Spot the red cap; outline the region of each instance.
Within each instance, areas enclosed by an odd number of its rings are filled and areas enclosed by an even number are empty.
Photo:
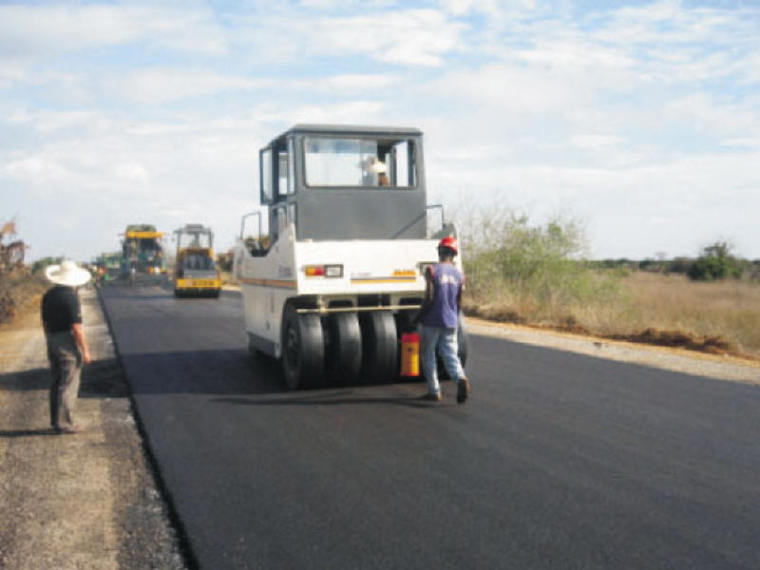
[[[438,244],[438,248],[444,247],[453,250],[455,254],[458,254],[458,246],[456,238],[452,236],[447,236],[442,239]]]

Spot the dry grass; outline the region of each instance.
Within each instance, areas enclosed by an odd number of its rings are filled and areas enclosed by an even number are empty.
[[[751,282],[728,280],[710,283],[694,282],[683,276],[636,272],[620,279],[618,288],[600,289],[605,292],[586,299],[539,310],[529,296],[522,298],[513,291],[501,290],[487,296],[469,294],[465,300],[465,311],[469,314],[494,320],[532,325],[652,344],[675,346],[714,353],[726,353],[760,359],[760,284]]]
[[[698,337],[721,339],[727,343],[729,351],[760,357],[760,284],[745,281],[727,280],[716,282],[694,282],[681,275],[666,275],[637,272],[624,279],[623,284],[627,292],[630,310],[626,320],[620,325],[634,332],[649,328],[665,331],[678,331]],[[621,334],[627,331],[618,330]]]
[[[0,323],[11,321],[17,313],[21,312],[33,304],[37,304],[40,296],[49,285],[41,275],[32,275],[25,267],[11,273],[0,276]]]

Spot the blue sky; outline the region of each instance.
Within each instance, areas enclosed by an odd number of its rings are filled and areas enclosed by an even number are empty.
[[[272,3],[254,2],[136,2],[0,3],[0,221],[16,216],[19,236],[31,245],[31,258],[64,254],[83,261],[119,246],[118,235],[128,223],[153,223],[166,232],[188,222],[208,223],[216,231],[218,250],[232,246],[240,215],[257,207],[257,150],[277,134],[298,122],[414,126],[425,132],[429,202],[444,202],[450,214],[499,205],[525,212],[535,223],[561,213],[584,221],[592,258],[693,255],[715,239],[728,239],[741,257],[760,257],[760,2],[638,2],[447,0],[439,2],[310,0]]]

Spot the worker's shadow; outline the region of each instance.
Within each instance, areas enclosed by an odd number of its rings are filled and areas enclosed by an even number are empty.
[[[57,436],[58,434],[53,428],[42,428],[40,429],[29,429],[7,430],[0,430],[0,439],[9,438],[16,438],[40,436]]]
[[[120,363],[114,358],[95,360],[83,368],[78,396],[82,399],[107,399],[127,396],[127,389]],[[0,374],[0,396],[4,392],[25,392],[22,399],[28,402],[31,410],[37,408],[41,401],[47,401],[51,380],[50,368],[35,368],[23,371]],[[23,412],[28,408],[22,408],[11,417],[7,417],[14,408],[7,406],[4,410],[6,425],[17,424],[17,429],[0,429],[0,439],[20,438],[57,435],[51,428],[29,428],[21,427],[41,418],[48,419],[47,413],[40,416]]]
[[[353,389],[309,394],[308,392],[295,395],[275,398],[263,397],[254,399],[242,397],[226,397],[211,399],[216,403],[221,403],[252,406],[309,406],[372,405],[394,405],[418,408],[431,408],[440,406],[428,401],[422,400],[417,396],[400,396],[396,397],[380,396],[376,397],[370,396],[359,396]]]

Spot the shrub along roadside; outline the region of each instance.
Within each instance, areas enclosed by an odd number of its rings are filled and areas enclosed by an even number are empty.
[[[742,324],[760,309],[760,302],[748,307],[739,302],[734,303],[719,291],[711,292],[718,284],[691,282],[684,277],[640,271],[633,263],[605,265],[587,260],[583,226],[576,220],[558,217],[543,224],[531,224],[527,217],[505,209],[494,209],[471,216],[459,224],[467,284],[463,303],[466,314],[489,319],[596,335],[601,337],[668,346],[676,346],[705,352],[734,354],[752,358],[760,358],[760,346],[751,328]],[[757,285],[746,279],[736,284],[747,289],[742,298],[753,299]],[[661,305],[660,299],[669,299],[673,310]],[[648,274],[655,282],[641,281]],[[699,288],[710,287],[710,292]]]
[[[462,227],[463,259],[467,280],[466,309],[473,314],[497,316],[502,320],[526,323],[552,324],[564,328],[574,329],[580,327],[578,312],[587,313],[590,305],[614,305],[620,294],[616,275],[594,271],[584,257],[586,243],[582,225],[576,220],[557,217],[541,225],[532,225],[527,217],[507,210],[493,210],[473,217]]]

